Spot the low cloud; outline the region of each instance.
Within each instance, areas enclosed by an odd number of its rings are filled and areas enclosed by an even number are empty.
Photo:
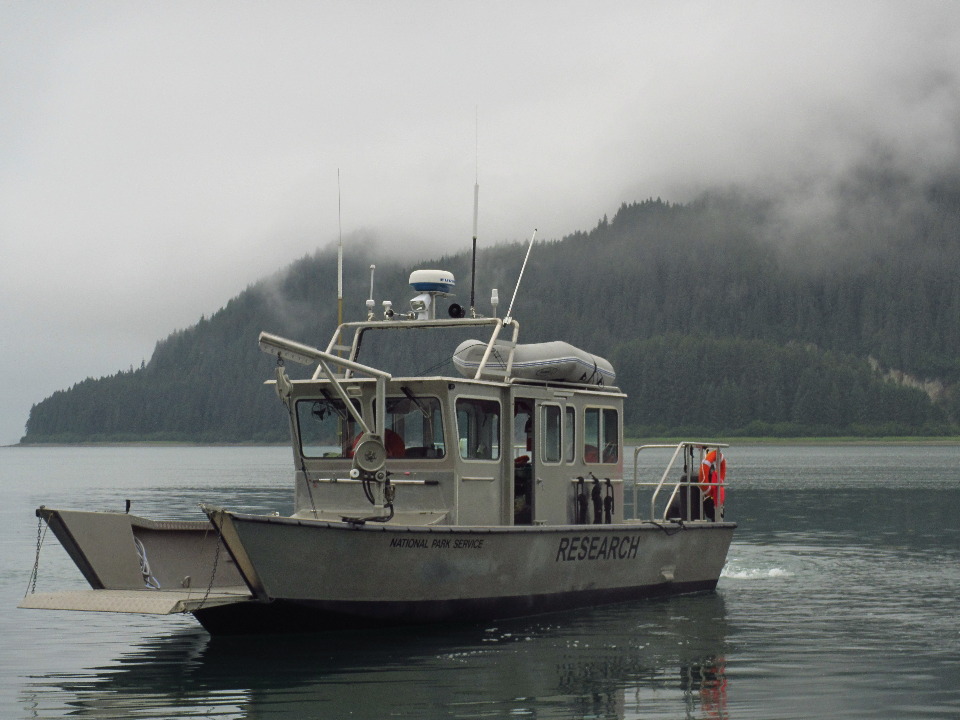
[[[589,228],[623,203],[653,196],[684,203],[708,189],[735,187],[780,198],[784,228],[798,228],[831,214],[862,168],[882,162],[920,187],[958,162],[960,5],[940,2],[815,2],[387,3],[369,1],[280,6],[174,2],[151,5],[101,0],[88,3],[7,3],[0,6],[0,59],[5,89],[0,106],[5,131],[0,139],[0,321],[6,336],[24,341],[0,365],[2,378],[27,378],[3,397],[0,442],[17,440],[31,403],[84,377],[115,372],[148,357],[156,340],[215,311],[241,289],[338,237],[361,229],[381,238],[379,251],[407,258],[466,250],[472,233],[473,183],[480,178],[480,243],[525,239],[535,226],[546,239]]]

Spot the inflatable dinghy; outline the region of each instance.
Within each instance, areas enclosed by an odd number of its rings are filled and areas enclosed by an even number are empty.
[[[606,359],[591,354],[562,341],[516,345],[510,376],[533,380],[566,382],[590,385],[613,385],[616,377],[613,367]],[[471,339],[459,344],[453,356],[453,362],[457,369],[464,377],[473,378],[483,358],[488,343]],[[480,378],[490,380],[503,380],[510,352],[509,343],[495,343]]]

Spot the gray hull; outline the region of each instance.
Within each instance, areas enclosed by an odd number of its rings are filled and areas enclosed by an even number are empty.
[[[289,631],[447,622],[472,622],[545,613],[651,597],[712,590],[716,586],[736,524],[732,523],[645,523],[554,528],[410,528],[336,523],[238,514],[208,510],[238,568],[257,601],[206,608],[193,613],[206,628],[216,634]]]
[[[39,510],[92,586],[91,590],[27,595],[20,607],[160,614],[190,612],[213,634],[275,633],[436,623],[464,623],[540,614],[653,597],[713,590],[723,566],[736,524],[703,521],[545,527],[408,527],[374,524],[361,525],[207,510],[211,522],[157,522],[126,514],[61,511],[44,508]],[[150,583],[146,586],[142,558],[138,558],[137,541],[150,562]]]

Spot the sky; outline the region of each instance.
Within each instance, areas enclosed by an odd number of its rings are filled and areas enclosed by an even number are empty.
[[[878,154],[919,177],[958,166],[960,141],[960,3],[930,0],[761,2],[456,0],[368,1],[0,0],[0,445],[19,441],[32,404],[85,378],[105,376],[149,360],[156,341],[215,312],[250,284],[338,239],[376,238],[376,255],[416,260],[470,247],[474,182],[480,184],[479,243],[491,244],[537,236],[548,240],[590,228],[624,203],[655,197],[685,203],[706,188],[738,186],[775,190],[796,199],[798,214],[815,210],[847,172]]]

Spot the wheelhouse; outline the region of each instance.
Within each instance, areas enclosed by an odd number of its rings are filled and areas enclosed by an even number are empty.
[[[279,365],[276,388],[290,411],[292,446],[297,469],[295,503],[299,517],[329,520],[377,520],[394,524],[476,526],[561,525],[577,523],[584,493],[601,493],[609,509],[601,522],[623,522],[623,395],[616,387],[514,377],[510,358],[493,349],[505,326],[514,332],[508,348],[516,347],[517,321],[485,319],[372,321],[343,324],[324,352],[267,335],[261,336],[262,347],[278,357],[319,364],[316,373],[308,380],[290,380]],[[357,362],[364,335],[373,330],[400,332],[488,326],[492,338],[483,344],[485,354],[472,377],[397,377]],[[382,484],[391,486],[389,518],[373,496],[381,482],[371,483],[357,469],[367,436],[378,437],[382,447]],[[352,342],[340,346],[336,341],[352,331]],[[369,517],[371,502],[379,508]],[[488,364],[492,356],[500,371]]]

